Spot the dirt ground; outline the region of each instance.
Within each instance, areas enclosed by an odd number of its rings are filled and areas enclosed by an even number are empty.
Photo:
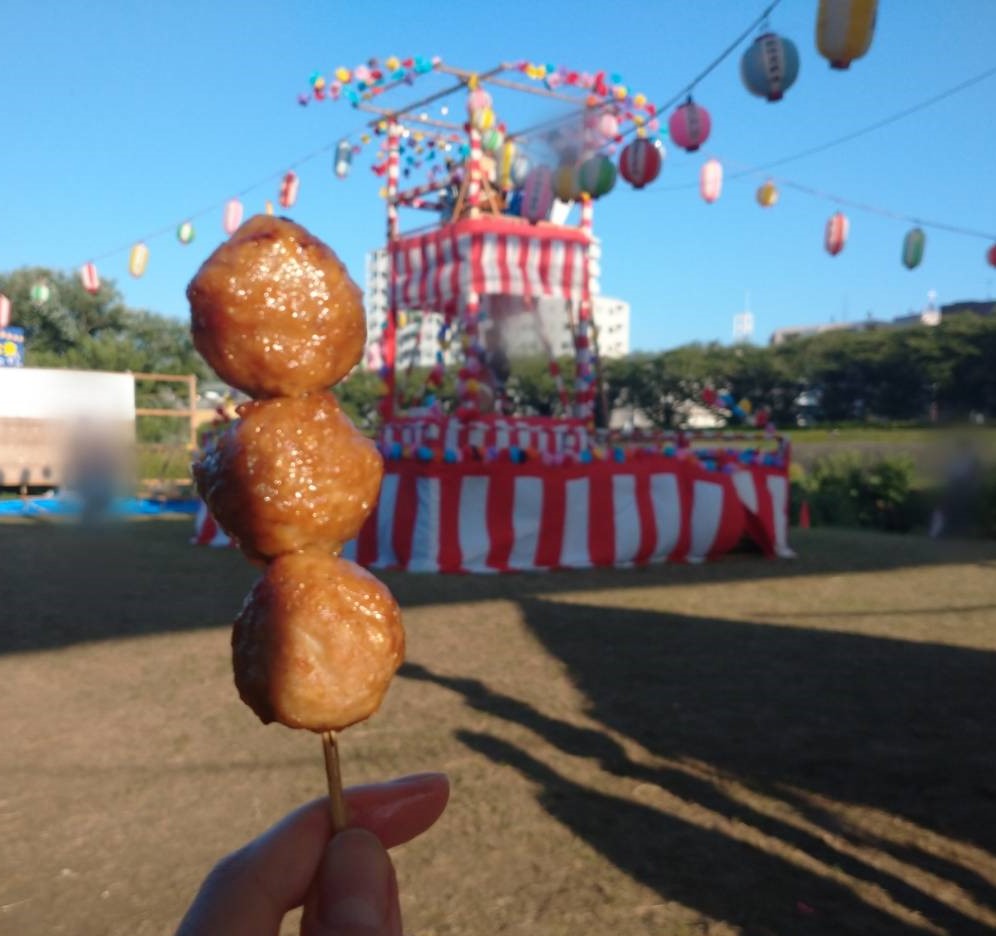
[[[408,932],[418,936],[482,934],[787,934],[982,933],[996,926],[996,546],[810,530],[794,537],[800,560],[780,563],[742,554],[711,565],[504,577],[386,576],[406,610],[410,657],[379,716],[347,733],[342,745],[347,783],[440,768],[453,777],[452,806],[433,832],[396,852]],[[189,547],[189,522],[156,521],[91,535],[63,527],[0,524],[0,933],[135,936],[170,933],[212,862],[324,788],[320,742],[311,735],[260,725],[238,699],[229,676],[228,623],[255,573],[231,551]]]

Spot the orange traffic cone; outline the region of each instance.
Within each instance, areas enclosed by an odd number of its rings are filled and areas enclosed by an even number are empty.
[[[799,517],[799,527],[802,529],[809,529],[811,525],[810,516],[810,511],[808,503],[804,501],[801,506]]]

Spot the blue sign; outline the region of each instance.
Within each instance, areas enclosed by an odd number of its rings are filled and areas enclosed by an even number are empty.
[[[0,367],[24,367],[24,330],[19,327],[0,328]]]

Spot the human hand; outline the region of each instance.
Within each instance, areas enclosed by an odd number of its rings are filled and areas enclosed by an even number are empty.
[[[208,876],[179,927],[178,936],[277,936],[285,913],[304,904],[301,936],[402,936],[397,884],[393,866],[385,849],[401,844],[426,831],[444,811],[449,792],[448,779],[443,774],[422,774],[344,791],[351,827],[331,838],[331,819],[326,797],[312,802],[295,811],[258,838],[220,861]]]

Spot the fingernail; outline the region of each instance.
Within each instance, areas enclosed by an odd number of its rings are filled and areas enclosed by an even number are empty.
[[[386,851],[375,836],[363,829],[348,829],[336,835],[327,847],[320,872],[318,914],[322,924],[334,931],[362,927],[373,929],[383,926],[389,911],[388,905],[392,867]]]
[[[407,775],[389,781],[390,786],[422,785],[432,781],[447,780],[447,774],[440,772],[425,772]]]

